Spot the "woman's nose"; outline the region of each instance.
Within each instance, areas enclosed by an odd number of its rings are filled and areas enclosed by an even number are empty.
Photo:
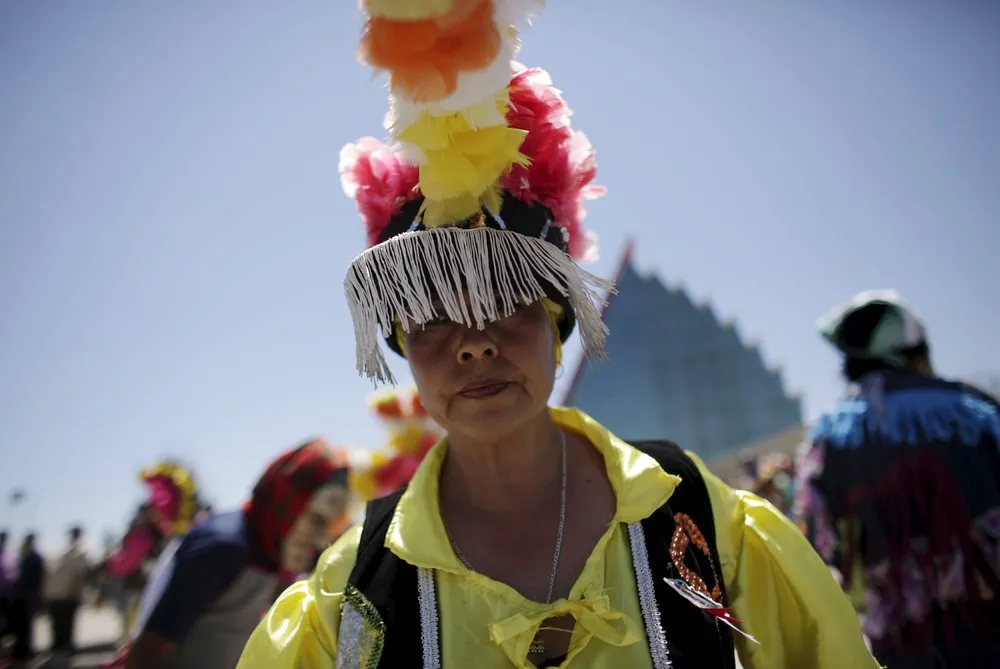
[[[495,341],[491,340],[484,332],[475,330],[470,330],[458,349],[457,355],[459,362],[470,362],[497,357],[499,350]]]

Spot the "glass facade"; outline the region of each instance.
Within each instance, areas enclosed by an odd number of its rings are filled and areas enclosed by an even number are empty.
[[[757,348],[744,346],[731,324],[721,324],[708,306],[695,305],[685,291],[667,288],[654,276],[643,277],[626,261],[618,278],[618,291],[603,315],[611,333],[607,342],[607,357],[600,361],[584,361],[563,403],[585,411],[621,437],[630,440],[667,438],[709,460],[726,456],[734,450],[803,423],[800,398],[787,396],[780,373],[766,367]]]

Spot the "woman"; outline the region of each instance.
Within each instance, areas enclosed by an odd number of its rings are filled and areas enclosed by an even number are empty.
[[[118,602],[123,621],[123,639],[133,625],[138,599],[146,584],[146,568],[159,554],[166,540],[184,534],[189,530],[198,506],[198,492],[194,477],[190,470],[176,462],[164,461],[141,471],[140,479],[149,492],[149,499],[140,506],[117,552],[106,560],[105,567],[108,576],[116,582],[118,592]]]
[[[594,154],[583,136],[569,128],[568,111],[543,71],[510,66],[516,30],[526,17],[500,16],[512,3],[458,2],[443,16],[422,5],[366,0],[369,17],[361,55],[389,70],[393,100],[390,127],[417,166],[371,138],[344,150],[341,166],[346,189],[356,197],[374,246],[353,261],[345,285],[358,339],[358,370],[374,379],[391,379],[377,340],[408,359],[424,407],[448,434],[428,453],[406,490],[370,503],[363,527],[350,531],[325,553],[313,577],[286,590],[248,642],[238,669],[323,669],[341,667],[734,667],[732,624],[761,643],[735,635],[745,667],[873,667],[852,608],[801,533],[764,501],[728,488],[669,442],[628,445],[578,410],[547,407],[564,343],[577,322],[587,351],[600,355],[604,331],[595,297],[604,283],[580,269],[571,258],[588,256],[591,239],[582,229],[582,197],[596,195]],[[393,8],[404,7],[406,16],[384,14]]]
[[[251,500],[241,510],[211,515],[167,547],[154,568],[140,604],[137,623],[131,634],[132,641],[110,666],[128,669],[232,669],[257,622],[280,590],[312,567],[319,552],[331,544],[331,528],[338,522],[346,509],[348,470],[343,455],[330,449],[324,440],[313,440],[280,456],[269,467],[255,486]]]
[[[1000,497],[1000,408],[993,399],[972,387],[938,378],[931,364],[925,326],[894,291],[867,291],[832,311],[821,322],[821,334],[840,351],[844,376],[851,384],[850,393],[819,421],[800,459],[794,512],[823,558],[843,573],[844,585],[854,596],[877,658],[893,669],[928,667],[995,667],[1000,655]]]

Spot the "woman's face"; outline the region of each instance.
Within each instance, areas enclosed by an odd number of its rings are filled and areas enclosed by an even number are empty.
[[[325,549],[332,541],[332,526],[345,512],[349,492],[341,485],[327,485],[316,491],[283,540],[281,547],[282,566],[288,571],[299,574],[309,571],[317,554]]]
[[[406,337],[406,354],[424,406],[430,415],[451,434],[461,434],[480,441],[496,441],[545,410],[554,384],[555,368],[555,335],[548,315],[540,301],[518,308],[512,315],[488,324],[481,330],[443,319],[412,327]]]

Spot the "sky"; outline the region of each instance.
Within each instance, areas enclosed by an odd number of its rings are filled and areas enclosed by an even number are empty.
[[[385,82],[354,60],[362,21],[354,2],[224,2],[111,0],[72,2],[0,2],[0,450],[0,527],[36,529],[47,552],[59,547],[69,523],[83,522],[95,543],[104,531],[120,531],[143,492],[136,472],[161,456],[178,456],[193,464],[206,494],[220,509],[244,500],[269,458],[313,435],[353,447],[380,448],[387,436],[365,404],[373,386],[355,375],[353,331],[341,288],[346,266],[364,246],[363,225],[338,184],[340,146],[364,135],[382,136]],[[946,375],[966,376],[999,370],[996,259],[1000,244],[1000,4],[983,1],[906,0],[750,3],[718,0],[619,3],[555,0],[524,38],[523,63],[548,68],[598,152],[599,178],[609,196],[589,205],[588,226],[600,236],[602,257],[590,270],[610,276],[628,239],[636,239],[635,265],[710,302],[720,318],[735,320],[745,342],[760,342],[768,363],[783,367],[788,390],[804,394],[807,415],[815,416],[842,391],[835,357],[814,332],[817,316],[863,288],[898,288],[928,322],[936,365]],[[15,509],[5,498],[17,486],[28,494]],[[407,382],[406,362],[397,359],[393,370]],[[566,351],[569,361],[580,355],[576,341]]]

